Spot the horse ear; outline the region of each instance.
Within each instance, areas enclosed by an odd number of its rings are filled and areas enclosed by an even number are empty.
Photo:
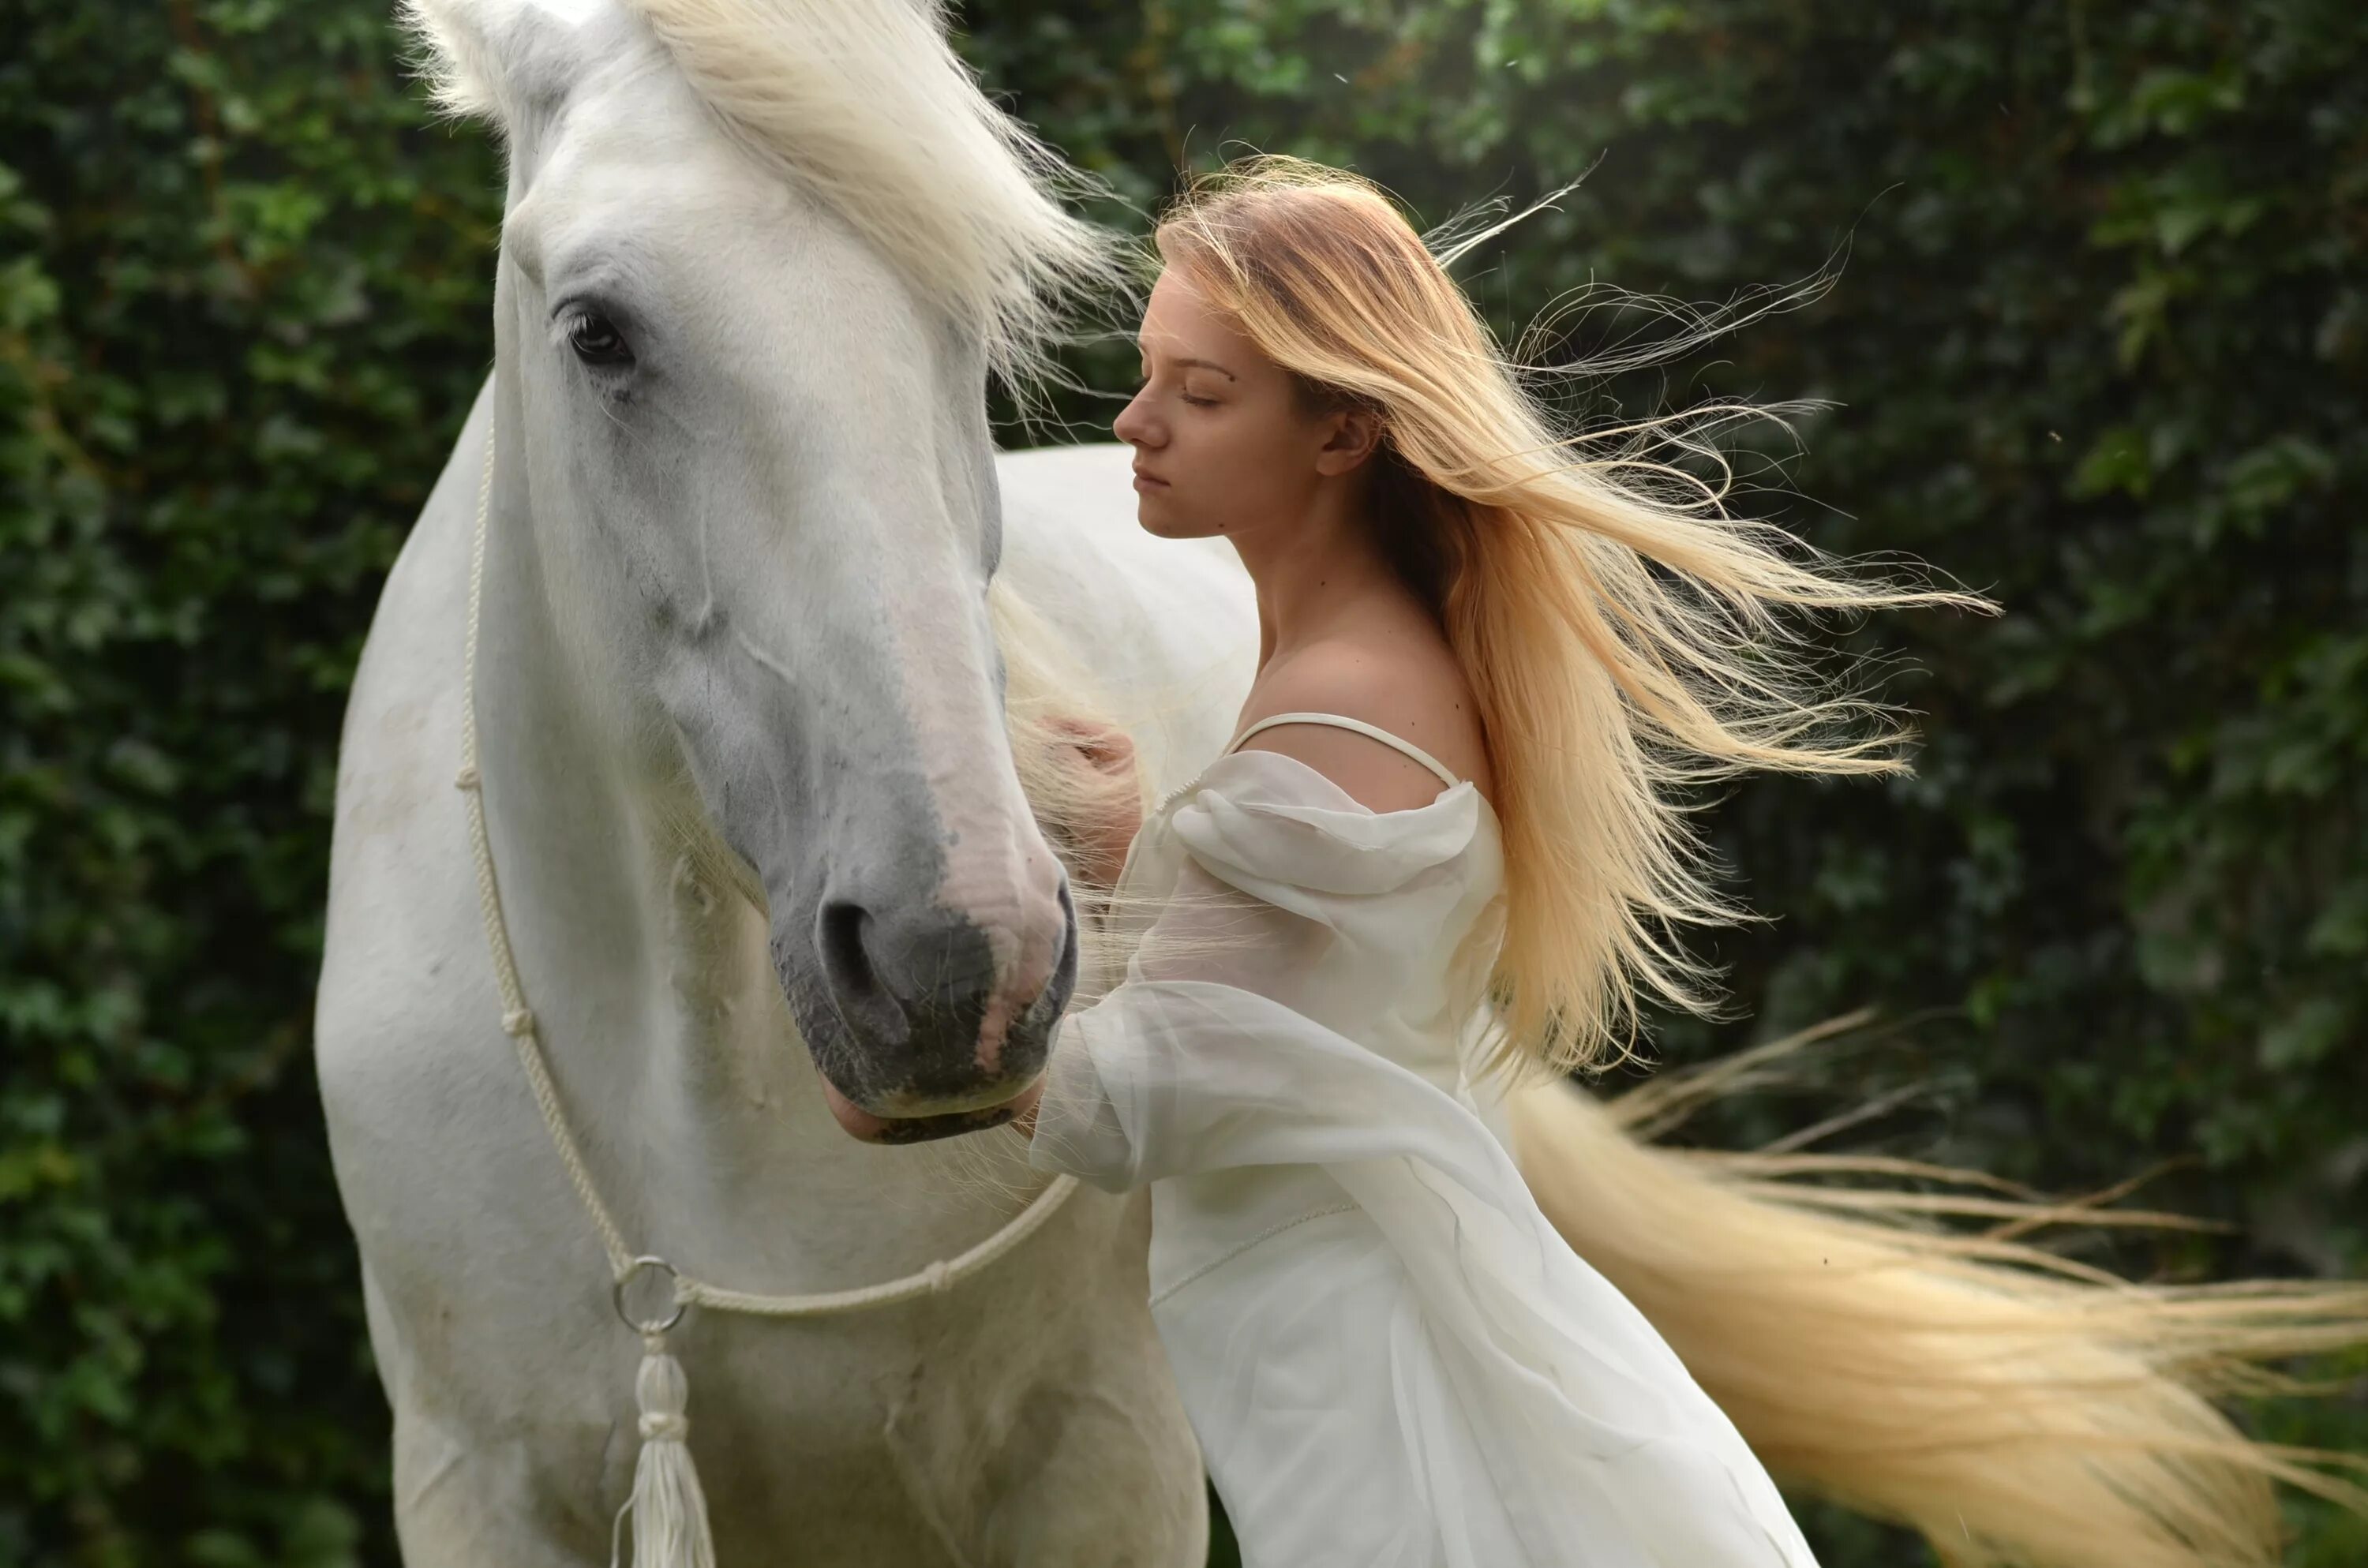
[[[630,21],[614,0],[400,0],[399,20],[419,47],[416,63],[439,108],[453,115],[489,120],[514,138],[529,119],[555,109],[603,42]]]

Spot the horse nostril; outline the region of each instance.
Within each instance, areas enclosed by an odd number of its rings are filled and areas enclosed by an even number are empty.
[[[827,901],[819,913],[817,932],[821,960],[843,1008],[857,1016],[849,1020],[863,1028],[894,1036],[902,1033],[902,1010],[884,995],[864,940],[872,916],[862,905],[850,902]],[[894,1027],[882,1029],[894,1019]]]

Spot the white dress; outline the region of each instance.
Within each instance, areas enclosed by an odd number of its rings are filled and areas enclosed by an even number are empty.
[[[1338,715],[1290,713],[1259,723],[1325,722],[1364,732],[1426,764],[1450,786],[1425,806],[1377,814],[1311,767],[1275,752],[1230,750],[1147,817],[1120,883],[1156,910],[1121,983],[1060,1026],[1030,1150],[1030,1163],[1115,1190],[1153,1183],[1151,1289],[1154,1318],[1247,1568],[1815,1568],[1812,1553],[1767,1474],[1732,1426],[1632,1303],[1572,1251],[1541,1212],[1464,1081],[1461,1045],[1502,937],[1502,858],[1496,815],[1478,790],[1400,738]]]

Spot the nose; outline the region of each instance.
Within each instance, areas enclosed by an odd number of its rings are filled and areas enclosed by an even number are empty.
[[[1113,420],[1112,432],[1116,439],[1133,446],[1143,447],[1151,445],[1156,424],[1144,409],[1144,394],[1139,391]]]
[[[1073,910],[1064,880],[1053,897],[1025,900],[995,917],[927,902],[825,898],[817,915],[816,951],[836,1009],[855,1036],[860,1082],[841,1082],[841,1092],[878,1117],[914,1117],[965,1110],[1005,1101],[1045,1065],[1052,1031],[1074,985],[1076,960]]]

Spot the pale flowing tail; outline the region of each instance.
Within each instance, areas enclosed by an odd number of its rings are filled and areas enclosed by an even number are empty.
[[[1645,1140],[1796,1039],[1603,1102],[1558,1079],[1515,1090],[1505,1104],[1519,1163],[1543,1210],[1571,1244],[1645,1312],[1775,1474],[1861,1511],[1919,1528],[1951,1568],[2260,1568],[2282,1561],[2276,1484],[2283,1482],[2368,1513],[2367,1460],[2250,1441],[2212,1403],[2216,1397],[2296,1388],[2266,1362],[2368,1343],[2368,1285],[2262,1282],[2190,1287],[2131,1284],[2015,1239],[2043,1225],[2167,1222],[2081,1203],[1907,1190],[1897,1178],[1922,1175],[1999,1188],[1975,1176],[1877,1159],[1701,1153],[1653,1146]],[[1893,1181],[1889,1187],[1809,1185],[1799,1177],[1841,1170]],[[1991,1221],[1980,1233],[1917,1223],[1936,1214]]]

